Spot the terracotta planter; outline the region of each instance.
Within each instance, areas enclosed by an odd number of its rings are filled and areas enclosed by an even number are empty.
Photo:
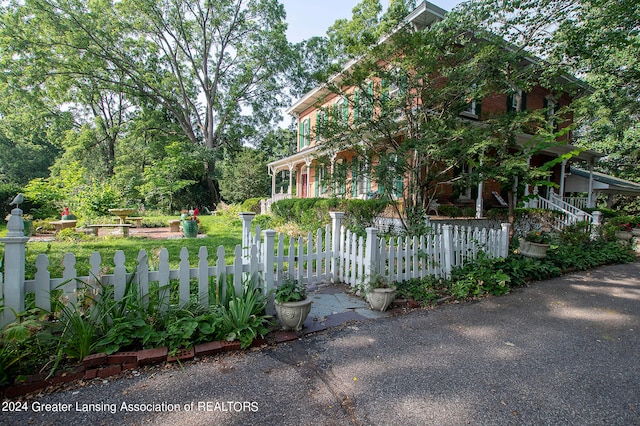
[[[524,239],[520,237],[520,243],[519,252],[524,256],[532,258],[536,258],[540,259],[546,257],[547,252],[550,247],[550,244],[544,244],[531,242]]]
[[[283,330],[293,330],[298,331],[302,330],[305,321],[309,314],[311,309],[312,299],[306,298],[306,300],[294,302],[286,302],[280,303],[275,300],[275,307],[278,319],[281,325]]]
[[[385,311],[395,298],[397,291],[397,287],[392,287],[390,288],[376,288],[368,290],[366,297],[367,302],[370,304],[372,310],[382,311],[381,312]]]

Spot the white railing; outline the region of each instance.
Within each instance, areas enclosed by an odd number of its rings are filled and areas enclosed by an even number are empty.
[[[586,221],[591,224],[594,223],[594,216],[579,209],[563,201],[556,195],[552,193],[548,199],[539,196],[529,201],[528,206],[531,207],[557,211],[562,213],[562,214],[552,219],[549,224],[553,229],[560,230],[581,221]]]
[[[563,201],[579,209],[583,209],[587,207],[588,202],[588,198],[586,197],[563,197]]]
[[[261,285],[266,295],[288,274],[307,284],[334,281],[342,281],[354,286],[361,284],[374,274],[381,274],[390,281],[400,281],[432,275],[447,277],[453,268],[476,258],[480,249],[496,257],[507,257],[509,225],[504,223],[499,230],[475,229],[445,225],[428,235],[387,239],[377,237],[377,228],[366,228],[366,236],[358,236],[340,226],[343,213],[331,212],[332,224],[305,237],[293,238],[270,230],[250,232],[253,213],[241,213],[243,228],[242,245],[235,246],[232,263],[225,262],[226,251],[220,245],[213,260],[206,246],[199,249],[197,265],[193,268],[189,262],[189,251],[182,247],[178,269],[171,269],[168,250],[160,250],[156,270],[151,270],[145,249],[137,254],[135,270],[127,271],[124,252],[119,250],[114,254],[113,265],[104,265],[100,253],[94,252],[89,258],[90,272],[85,276],[78,276],[75,255],[69,252],[64,256],[62,277],[51,277],[48,257],[42,253],[36,260],[34,279],[25,280],[25,257],[27,237],[23,235],[22,211],[14,209],[7,227],[8,235],[0,240],[5,245],[4,274],[0,274],[0,297],[5,308],[0,317],[0,325],[13,321],[16,313],[25,311],[25,296],[29,293],[35,294],[35,306],[47,310],[51,309],[53,295],[60,296],[62,301],[73,307],[82,291],[99,292],[107,287],[112,289],[114,300],[122,300],[128,285],[136,287],[137,295],[144,299],[152,286],[157,286],[161,295],[159,303],[168,306],[169,301],[181,305],[194,301],[203,304],[209,304],[216,284],[232,282],[237,294],[249,279]]]

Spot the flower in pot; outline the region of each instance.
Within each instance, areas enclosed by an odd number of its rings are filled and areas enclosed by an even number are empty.
[[[61,214],[61,220],[77,220],[77,217],[74,215],[70,213],[69,207],[65,207]]]
[[[530,231],[525,237],[519,239],[520,244],[519,253],[526,257],[537,258],[544,258],[550,246],[552,239],[551,235],[543,231]]]
[[[385,311],[395,298],[397,291],[397,287],[392,285],[381,275],[376,274],[371,276],[368,282],[364,287],[365,296],[367,301],[373,310],[381,311],[381,312]]]
[[[303,327],[303,325],[310,312],[311,308],[312,300],[307,297],[305,286],[292,277],[285,277],[280,285],[276,288],[275,295],[275,307],[278,319],[284,330],[291,330],[300,331]]]

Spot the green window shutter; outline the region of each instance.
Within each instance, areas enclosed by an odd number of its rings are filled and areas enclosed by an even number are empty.
[[[310,144],[310,120],[308,117],[305,122],[305,146],[309,146]]]
[[[358,168],[359,164],[357,160],[358,159],[353,159],[351,163],[351,196],[355,199],[358,195],[357,190],[358,190],[357,186],[358,178]]]
[[[481,115],[481,108],[482,104],[481,100],[476,100],[476,104],[475,113],[478,117],[479,119]]]
[[[375,104],[374,99],[374,85],[373,81],[372,81],[368,83],[368,85],[367,89],[368,97],[367,95],[365,110],[366,108],[367,119],[370,120],[373,118],[374,104]]]
[[[403,177],[397,177],[394,183],[395,189],[394,187],[395,195],[398,197],[402,197],[403,193]]]
[[[522,92],[522,98],[521,107],[521,111],[525,111],[526,109],[526,103],[527,97],[525,92]]]
[[[316,198],[319,197],[320,180],[319,171],[320,173],[320,169],[316,164],[315,171],[315,196]]]
[[[507,97],[506,110],[508,112],[512,112],[513,110],[513,97],[512,95],[508,95]]]
[[[345,98],[342,103],[342,120],[344,125],[348,124],[349,110],[349,105],[347,99]]]
[[[322,112],[318,111],[316,114],[315,136],[316,141],[320,141],[320,136],[322,129]]]
[[[298,142],[299,149],[302,149],[304,146],[304,121],[299,121],[299,125]]]
[[[358,122],[359,120],[359,98],[360,98],[358,90],[355,90],[353,96],[353,108],[354,124]]]

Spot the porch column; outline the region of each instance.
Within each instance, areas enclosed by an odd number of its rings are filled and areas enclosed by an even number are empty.
[[[293,180],[293,174],[294,164],[291,163],[288,165],[289,169],[289,182],[288,193],[291,199],[293,196],[292,192]]]
[[[483,205],[483,183],[481,180],[478,184],[478,193],[476,201],[476,218],[479,219],[482,217]]]
[[[593,192],[593,175],[594,161],[590,159],[589,164],[589,171],[588,190],[587,203],[587,207],[591,208],[594,207]]]
[[[479,179],[477,191],[478,192],[476,200],[476,213],[475,217],[479,220],[482,216],[483,204],[483,184],[482,177],[483,176],[479,175]],[[481,157],[480,160],[480,166],[482,166],[483,162]]]
[[[567,162],[567,160],[563,160],[561,166],[560,181],[559,196],[562,201],[564,198],[565,178],[566,178],[565,173]]]
[[[272,200],[275,196],[276,192],[276,174],[277,172],[272,169],[271,171],[272,183],[272,187],[271,196]]]
[[[304,159],[307,170],[306,192],[306,197],[309,198],[310,198],[310,169],[311,159],[307,158]]]
[[[529,189],[529,185],[527,184],[525,184],[524,193],[525,198],[526,196],[530,195]],[[531,157],[532,156],[529,156],[526,161],[527,167],[530,167]]]
[[[335,185],[334,176],[335,161],[337,156],[337,153],[332,153],[330,157],[330,176],[329,183],[330,183],[327,188],[328,190],[328,194],[332,196],[334,195],[333,185],[334,186]]]

